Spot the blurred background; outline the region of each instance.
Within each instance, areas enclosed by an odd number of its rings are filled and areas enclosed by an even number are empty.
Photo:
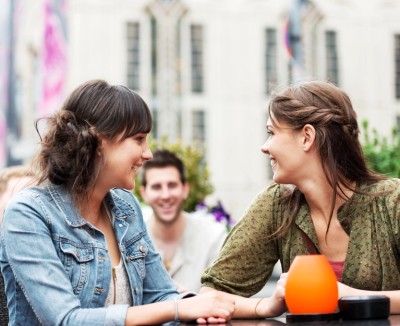
[[[259,150],[266,139],[267,103],[272,90],[303,79],[328,79],[349,93],[361,123],[365,120],[382,135],[390,136],[392,129],[400,126],[400,0],[73,0],[0,0],[0,167],[29,162],[37,149],[38,137],[34,128],[34,121],[57,110],[71,90],[86,80],[101,78],[113,84],[123,84],[138,92],[149,104],[155,120],[152,136],[155,140],[166,137],[173,142],[178,140],[185,144],[202,144],[214,191],[208,200],[221,200],[234,219],[238,218],[255,195],[271,181],[270,161]]]

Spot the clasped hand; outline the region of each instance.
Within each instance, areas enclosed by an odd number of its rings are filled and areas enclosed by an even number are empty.
[[[233,295],[219,291],[210,291],[187,299],[180,300],[179,305],[183,308],[178,310],[186,313],[179,314],[179,318],[182,320],[196,320],[198,324],[224,324],[232,318],[235,308],[235,300]]]

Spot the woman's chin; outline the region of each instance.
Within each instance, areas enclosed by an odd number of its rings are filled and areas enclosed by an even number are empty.
[[[273,179],[274,182],[278,184],[290,184],[289,180],[285,178],[283,178],[283,177],[276,174],[274,174],[272,179]]]

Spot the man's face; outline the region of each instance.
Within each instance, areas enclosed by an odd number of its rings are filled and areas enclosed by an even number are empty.
[[[141,187],[141,193],[142,197],[147,204],[150,205],[153,210],[154,215],[157,220],[165,224],[171,224],[179,217],[182,211],[184,201],[187,197],[189,192],[189,187],[187,183],[183,184],[180,178],[179,172],[176,168],[171,166],[172,167],[154,168],[147,169],[145,177],[147,182],[146,187]]]

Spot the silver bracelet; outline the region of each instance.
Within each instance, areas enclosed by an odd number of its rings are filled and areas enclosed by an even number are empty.
[[[175,315],[175,317],[174,321],[178,321],[179,319],[178,304],[178,299],[176,298],[174,298]]]

